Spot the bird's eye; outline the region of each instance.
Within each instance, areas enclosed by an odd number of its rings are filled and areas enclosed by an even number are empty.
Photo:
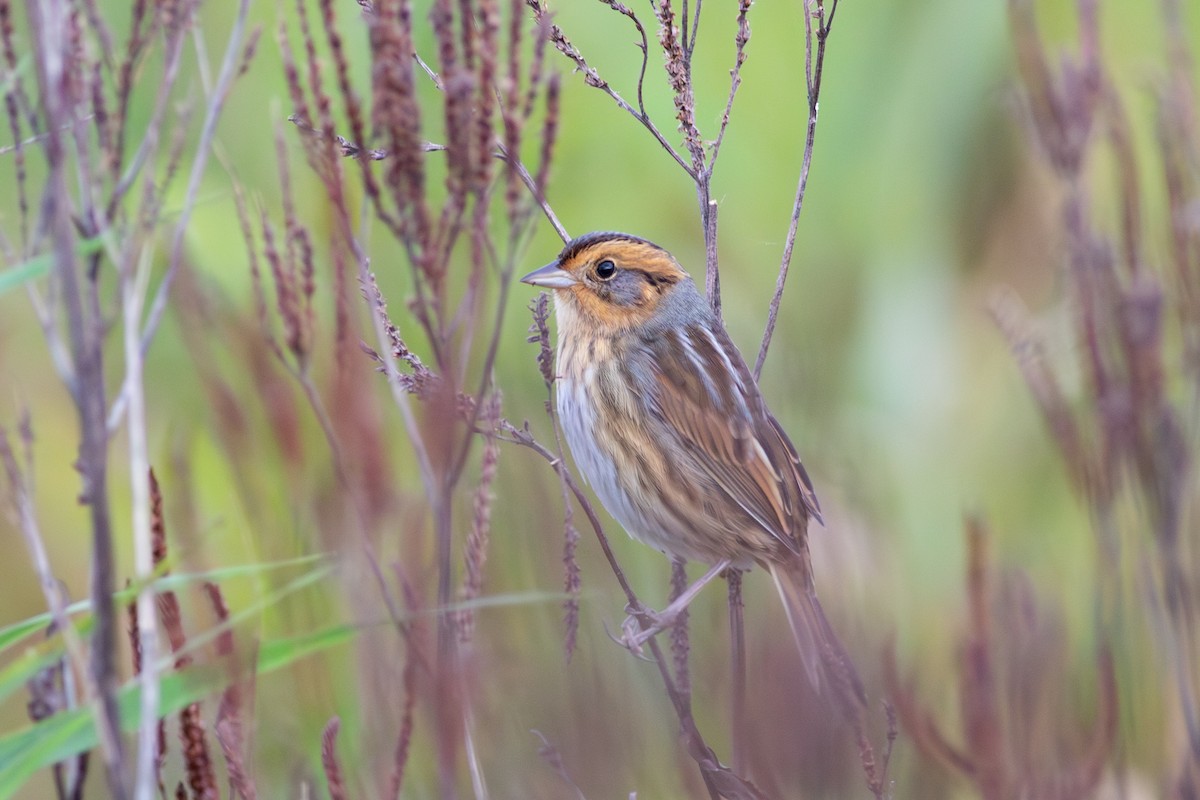
[[[610,259],[606,259],[599,262],[596,267],[596,276],[602,280],[607,280],[612,278],[615,274],[617,270],[615,263]]]

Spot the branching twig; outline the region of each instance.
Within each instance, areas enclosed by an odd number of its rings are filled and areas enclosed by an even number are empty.
[[[769,306],[767,322],[753,372],[756,380],[760,377],[774,332],[791,261],[810,170],[818,116],[819,100],[826,48],[839,0],[831,0],[828,16],[826,18],[824,0],[804,0],[806,35],[806,81],[809,107],[802,163],[786,240],[773,296]]]
[[[106,394],[101,332],[103,324],[86,295],[76,251],[77,236],[68,198],[67,151],[61,132],[70,122],[72,101],[69,76],[64,72],[70,62],[67,5],[63,0],[48,0],[30,6],[30,21],[41,102],[48,129],[44,147],[48,169],[44,210],[54,247],[55,271],[61,285],[66,309],[74,382],[69,388],[79,414],[81,433],[79,463],[83,478],[83,497],[89,508],[93,546],[91,594],[96,621],[92,642],[91,665],[97,722],[107,772],[109,792],[118,800],[130,797],[117,707],[116,632],[115,615],[111,600],[115,582],[111,518],[109,512],[107,478],[108,439],[105,418]]]
[[[583,56],[566,37],[559,26],[553,23],[540,0],[526,0],[526,4],[530,7],[539,23],[547,26],[550,33],[550,37],[556,48],[575,64],[584,77],[585,83],[607,94],[618,106],[636,119],[658,142],[681,168],[695,180],[696,173],[683,157],[667,140],[648,115],[630,105],[608,82],[602,79],[596,70],[587,63]],[[639,81],[639,97],[641,91]]]
[[[532,176],[523,162],[518,158],[512,158],[501,142],[497,143],[494,157],[510,163],[538,206],[557,233],[564,242],[570,241],[570,237],[565,228],[545,198],[536,179]],[[390,157],[390,151],[385,148],[366,148],[339,135],[333,134],[332,139],[345,157],[361,160],[381,161]],[[310,125],[297,115],[291,115],[287,119],[306,133],[318,138],[324,138],[324,134]],[[421,148],[426,152],[444,152],[447,146],[427,141]]]
[[[244,54],[242,47],[250,0],[240,0],[216,85],[206,107],[205,118],[190,173],[184,202],[175,225],[167,271],[156,292],[141,332],[141,350],[143,357],[148,350],[166,309],[170,290],[181,263],[184,236],[194,208],[216,130],[216,126],[234,79],[241,73]],[[109,419],[109,429],[114,430],[119,424],[125,406],[128,388],[126,384],[114,402]]]
[[[708,164],[709,174],[713,171],[719,155],[720,148],[730,121],[734,101],[741,82],[741,68],[746,59],[745,50],[750,38],[751,31],[748,19],[748,14],[752,4],[751,0],[740,0],[737,18],[737,33],[735,37],[735,63],[730,72],[731,78],[730,88],[724,111],[721,118],[718,134],[711,146]]]

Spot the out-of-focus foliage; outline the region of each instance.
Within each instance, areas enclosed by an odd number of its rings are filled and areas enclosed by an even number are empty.
[[[1184,771],[1187,742],[1177,698],[1155,666],[1163,647],[1139,601],[1129,602],[1116,632],[1100,624],[1098,537],[988,304],[1000,287],[1022,297],[1071,403],[1086,404],[1087,388],[1064,275],[1069,254],[1061,220],[1063,190],[1042,162],[1022,111],[1009,22],[1002,3],[842,1],[829,43],[815,152],[788,290],[761,387],[813,476],[827,523],[811,532],[819,589],[878,701],[882,699],[883,643],[892,636],[901,670],[943,731],[960,732],[960,634],[969,627],[963,517],[986,518],[995,570],[1021,572],[997,597],[996,625],[1037,618],[1030,652],[1058,682],[1034,687],[1055,711],[1025,721],[1055,733],[1067,752],[1083,752],[1098,715],[1098,641],[1109,637],[1119,701],[1117,747],[1103,774],[1104,796],[1167,797]],[[404,701],[401,646],[369,574],[320,425],[262,340],[230,176],[243,185],[252,215],[281,216],[275,129],[288,141],[298,212],[318,236],[331,236],[323,189],[303,164],[275,36],[278,12],[296,35],[295,11],[259,3],[251,15],[268,30],[250,70],[234,87],[216,134],[221,159],[210,163],[185,241],[185,271],[145,366],[151,458],[161,481],[176,568],[189,572],[337,552],[341,567],[327,580],[267,609],[241,636],[275,641],[351,621],[364,629],[356,641],[266,676],[255,685],[253,756],[261,797],[298,796],[303,780],[321,787],[321,730],[332,715],[342,719],[338,750],[354,796],[375,797],[387,784]],[[520,447],[500,451],[483,595],[523,598],[475,611],[475,643],[465,656],[482,770],[493,798],[570,796],[534,731],[552,743],[565,771],[589,798],[701,796],[655,672],[608,640],[623,618],[625,601],[586,530],[579,548],[583,585],[578,651],[564,664],[561,610],[562,493],[551,468]],[[715,179],[725,321],[735,342],[753,359],[775,281],[804,144],[803,3],[756,3],[740,90]],[[550,48],[544,57],[564,77],[557,149],[546,196],[572,236],[598,229],[626,230],[666,246],[702,281],[705,250],[693,185],[648,134]],[[778,796],[842,797],[863,794],[855,749],[830,709],[808,689],[763,575],[747,577],[751,776]],[[89,558],[86,514],[75,504],[77,421],[23,290],[7,286],[0,303],[0,424],[14,428],[23,408],[32,414],[38,514],[55,571],[74,600],[86,596]],[[342,443],[379,517],[373,542],[381,564],[401,563],[419,593],[432,587],[435,555],[428,508],[400,416],[364,354],[355,385],[336,388],[329,271],[318,274],[316,377],[332,404],[351,404],[375,436]],[[1166,35],[1156,4],[1101,4],[1102,59],[1127,112],[1139,174],[1148,267],[1167,271],[1170,227],[1155,126],[1155,91],[1166,72]],[[729,667],[723,590],[709,587],[691,612],[692,678],[697,723],[720,754],[728,754]],[[634,95],[640,59],[635,29],[605,4],[559,0],[554,18],[596,69],[627,98]],[[513,287],[494,367],[506,417],[552,441],[534,349],[527,342],[526,286]],[[734,48],[734,9],[706,3],[695,63],[699,128],[712,133],[724,108]],[[0,627],[46,610],[17,526],[0,517]],[[974,784],[919,753],[902,729],[891,768],[895,798],[971,797]],[[670,565],[603,517],[618,556],[646,602],[664,605]],[[401,326],[413,285],[399,248],[380,231],[365,243],[381,288]],[[437,796],[433,708],[418,704],[404,796]],[[1117,231],[1120,187],[1102,151],[1086,173],[1096,228]],[[337,13],[356,85],[368,85],[367,32],[353,1]],[[1048,46],[1076,47],[1072,4],[1044,1],[1036,11]],[[132,575],[127,471],[114,470],[112,489],[121,575]],[[648,110],[675,141],[671,93],[653,47],[645,89]],[[257,574],[221,587],[234,611],[279,587]],[[223,42],[231,3],[203,5],[195,41]],[[561,242],[541,219],[523,255],[531,269],[553,259]],[[455,500],[459,543],[470,526],[478,459]],[[0,704],[0,734],[28,724],[20,692]],[[134,115],[147,114],[157,72],[153,61],[139,74]],[[199,593],[180,590],[194,634],[212,621]],[[1183,37],[1200,55],[1200,10],[1187,7]],[[1167,331],[1168,374],[1181,375],[1180,331]],[[118,31],[129,21],[125,4],[103,0],[98,7]],[[50,797],[51,779],[36,775],[18,796]],[[0,228],[18,215],[14,196],[0,192]],[[1192,476],[1185,534],[1196,537],[1196,478]],[[181,84],[195,98],[208,77],[190,67]],[[14,185],[14,163],[0,153],[0,187]],[[1180,433],[1198,454],[1193,408]],[[1125,596],[1137,596],[1136,564],[1130,564]],[[421,352],[421,334],[409,320],[408,343]],[[105,792],[97,766],[87,796]],[[1045,610],[1024,618],[1005,602]],[[433,57],[430,31],[415,46]],[[1171,382],[1177,400],[1196,391]],[[21,656],[0,651],[0,669]]]

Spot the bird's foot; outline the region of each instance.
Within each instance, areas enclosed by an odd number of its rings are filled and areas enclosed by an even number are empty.
[[[657,612],[635,603],[627,604],[626,611],[629,616],[622,624],[622,635],[613,639],[636,655],[645,658],[641,647],[653,637],[677,624],[682,614],[703,587],[730,566],[730,562],[726,560],[711,567],[704,575],[675,598],[668,607],[661,612]]]
[[[658,634],[675,626],[679,621],[680,616],[686,611],[686,606],[672,605],[660,612],[643,607],[626,606],[628,615],[621,626],[622,634],[617,641],[636,655],[643,656],[642,648],[645,643]]]

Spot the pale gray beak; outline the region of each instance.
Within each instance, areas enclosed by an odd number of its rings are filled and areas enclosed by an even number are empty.
[[[528,274],[519,279],[524,283],[537,286],[555,289],[565,289],[577,284],[578,280],[569,273],[559,268],[557,260]]]

